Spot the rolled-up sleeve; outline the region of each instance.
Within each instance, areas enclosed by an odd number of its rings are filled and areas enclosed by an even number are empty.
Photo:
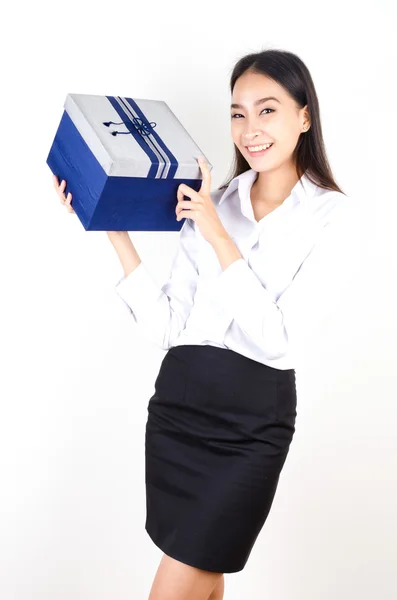
[[[142,261],[128,276],[123,276],[117,283],[115,287],[117,293],[131,312],[132,317],[148,338],[163,349],[167,349],[171,347],[183,329],[192,307],[197,286],[198,275],[197,258],[197,245],[193,221],[186,218],[179,233],[179,243],[171,267],[169,277],[165,283],[161,286],[157,283]]]
[[[290,351],[294,352],[299,351],[300,343],[315,330],[317,326],[329,318],[336,308],[343,304],[344,295],[349,292],[349,285],[358,269],[362,255],[363,243],[362,229],[357,214],[357,201],[347,196],[345,205],[338,204],[336,208],[332,210],[315,243],[295,274],[291,282],[276,301],[243,258],[235,261],[220,274],[218,282],[219,295],[226,308],[231,311],[233,317],[242,330],[271,358],[280,358]]]

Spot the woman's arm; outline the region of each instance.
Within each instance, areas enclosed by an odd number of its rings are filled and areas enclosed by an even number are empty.
[[[348,197],[333,212],[314,246],[301,265],[290,284],[276,301],[268,291],[243,257],[235,261],[222,271],[217,281],[218,295],[237,323],[250,338],[271,358],[280,358],[291,350],[299,352],[300,344],[343,303],[344,294],[348,292],[351,280],[358,271],[362,259],[363,237],[359,222],[359,204]]]
[[[108,231],[107,234],[118,256],[124,271],[124,276],[127,276],[142,262],[135,248],[127,231]]]
[[[179,233],[179,244],[171,266],[171,272],[164,284],[160,286],[145,265],[140,259],[131,241],[124,236],[112,236],[112,242],[122,262],[125,274],[116,285],[116,291],[129,309],[136,323],[142,328],[144,335],[163,349],[167,349],[172,346],[184,327],[193,305],[198,279],[198,267],[197,262],[198,250],[194,223],[186,219]]]

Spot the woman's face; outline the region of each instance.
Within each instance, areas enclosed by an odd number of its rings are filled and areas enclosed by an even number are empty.
[[[309,124],[307,105],[301,109],[297,107],[295,102],[283,87],[265,75],[246,71],[243,75],[238,78],[233,89],[231,112],[231,132],[233,141],[251,167],[258,172],[277,168],[292,161],[292,155],[305,124]],[[273,144],[270,149],[255,154],[250,152],[247,146],[258,146],[269,143]],[[255,102],[266,97],[273,97],[277,99],[270,99],[255,106]]]

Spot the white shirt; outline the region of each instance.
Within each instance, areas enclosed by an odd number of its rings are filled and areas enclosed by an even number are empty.
[[[278,369],[294,369],[298,363],[300,344],[343,300],[343,295],[360,257],[357,201],[339,192],[325,190],[313,184],[304,174],[281,205],[256,222],[250,198],[250,189],[258,174],[252,168],[233,179],[228,188],[210,193],[221,222],[243,255],[223,271],[212,245],[205,240],[194,220],[186,218],[179,233],[179,243],[168,280],[160,287],[142,262],[127,277],[123,276],[116,285],[116,290],[147,337],[164,349],[186,344],[212,345],[231,349],[250,358]]]

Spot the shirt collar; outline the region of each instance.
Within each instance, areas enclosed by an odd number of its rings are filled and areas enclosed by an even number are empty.
[[[249,197],[249,193],[252,186],[257,177],[258,173],[253,169],[249,169],[234,178],[224,192],[219,201],[219,206],[236,188],[238,190],[240,198],[244,198]],[[316,193],[317,185],[309,180],[305,172],[292,189],[290,194],[294,194],[298,199],[298,200],[304,204],[307,199],[311,197]]]

